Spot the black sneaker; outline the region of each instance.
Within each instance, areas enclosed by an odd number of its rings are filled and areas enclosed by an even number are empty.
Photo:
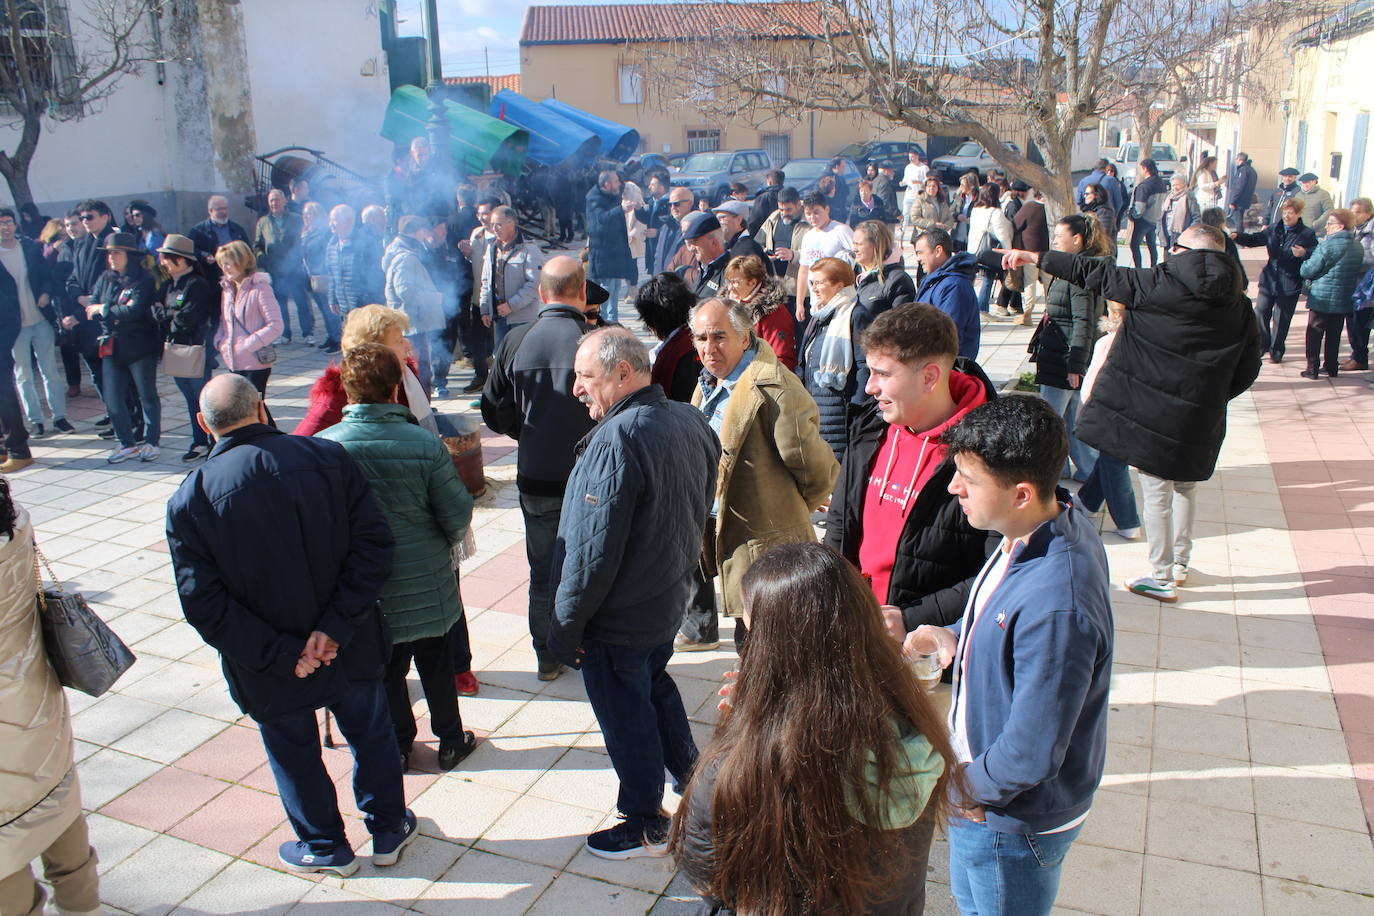
[[[110,426],[112,421],[110,417],[107,415],[95,421],[93,425],[98,428],[106,428]]]
[[[485,379],[475,378],[461,389],[463,393],[472,394],[481,391],[485,384]]]
[[[204,444],[195,444],[180,458],[184,462],[192,462],[200,460],[208,456],[210,449],[208,445]]]
[[[588,852],[601,858],[620,860],[641,857],[660,857],[667,854],[667,842],[670,822],[668,818],[660,816],[652,819],[636,818],[625,818],[614,826],[587,836],[586,845]]]
[[[116,436],[114,429],[105,429],[98,433],[99,438],[105,440],[113,440]]]
[[[40,423],[33,423],[33,431],[30,436],[33,438],[43,438],[46,434],[46,430],[44,424]]]
[[[75,428],[65,417],[54,421],[53,425],[55,430],[64,433],[71,433],[75,432]]]
[[[340,342],[330,339],[320,345],[320,349],[326,352],[339,352],[340,348]]]
[[[452,770],[475,750],[477,742],[474,733],[470,731],[464,731],[462,742],[457,744],[448,744],[441,741],[438,752],[438,768],[445,772]]]

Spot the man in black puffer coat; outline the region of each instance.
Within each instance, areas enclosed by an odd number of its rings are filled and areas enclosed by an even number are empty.
[[[1176,242],[1177,253],[1154,269],[1116,267],[1112,259],[1053,252],[1039,254],[1018,250],[1005,254],[1005,268],[1036,264],[1047,273],[1127,307],[1125,319],[1074,431],[1082,441],[1139,469],[1153,574],[1129,582],[1131,591],[1169,603],[1178,600],[1174,587],[1187,579],[1196,482],[1211,478],[1225,436],[1227,403],[1250,387],[1260,370],[1259,327],[1246,294],[1241,268],[1225,250],[1226,236],[1217,228],[1198,224],[1187,230]]]
[[[893,309],[877,317],[861,338],[871,374],[867,389],[877,399],[851,422],[848,444],[827,519],[825,543],[857,566],[869,581],[880,604],[890,633],[899,640],[922,624],[947,625],[962,617],[971,584],[1001,536],[973,528],[948,487],[955,469],[938,436],[974,408],[996,397],[996,390],[976,362],[958,356],[958,334],[953,320],[932,305],[914,304]]]

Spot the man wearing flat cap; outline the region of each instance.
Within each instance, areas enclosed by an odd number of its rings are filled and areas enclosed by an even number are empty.
[[[747,223],[751,208],[747,202],[729,199],[712,209],[721,227],[724,244],[728,252],[727,263],[737,257],[752,255],[758,257],[771,272],[771,262],[763,248],[750,234],[747,228]]]
[[[1279,182],[1276,188],[1272,191],[1267,201],[1265,223],[1266,227],[1277,224],[1282,218],[1281,210],[1283,203],[1295,196],[1300,189],[1297,179],[1299,174],[1297,169],[1289,167],[1282,169],[1279,173]]]
[[[1292,196],[1303,204],[1303,212],[1301,217],[1303,224],[1313,229],[1319,238],[1324,237],[1327,218],[1334,206],[1330,193],[1318,185],[1318,176],[1310,171],[1299,176],[1298,181],[1301,188]]]
[[[700,274],[693,291],[699,300],[719,295],[725,288],[724,271],[731,255],[725,246],[724,232],[720,222],[712,212],[693,212],[681,219],[683,243],[693,255],[699,266]]]

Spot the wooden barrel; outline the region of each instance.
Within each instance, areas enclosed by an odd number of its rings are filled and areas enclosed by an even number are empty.
[[[480,431],[475,430],[464,435],[452,437],[444,437],[442,441],[448,450],[458,475],[474,498],[481,496],[487,488],[481,444]]]

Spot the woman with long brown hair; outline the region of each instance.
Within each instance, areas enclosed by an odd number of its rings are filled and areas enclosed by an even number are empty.
[[[909,916],[923,912],[927,861],[935,826],[946,810],[948,785],[956,768],[945,725],[921,690],[913,671],[885,629],[875,600],[857,571],[832,550],[817,544],[787,544],[768,551],[745,574],[741,587],[749,636],[719,730],[702,754],[674,818],[671,848],[705,902],[701,913],[794,916],[818,914]]]

